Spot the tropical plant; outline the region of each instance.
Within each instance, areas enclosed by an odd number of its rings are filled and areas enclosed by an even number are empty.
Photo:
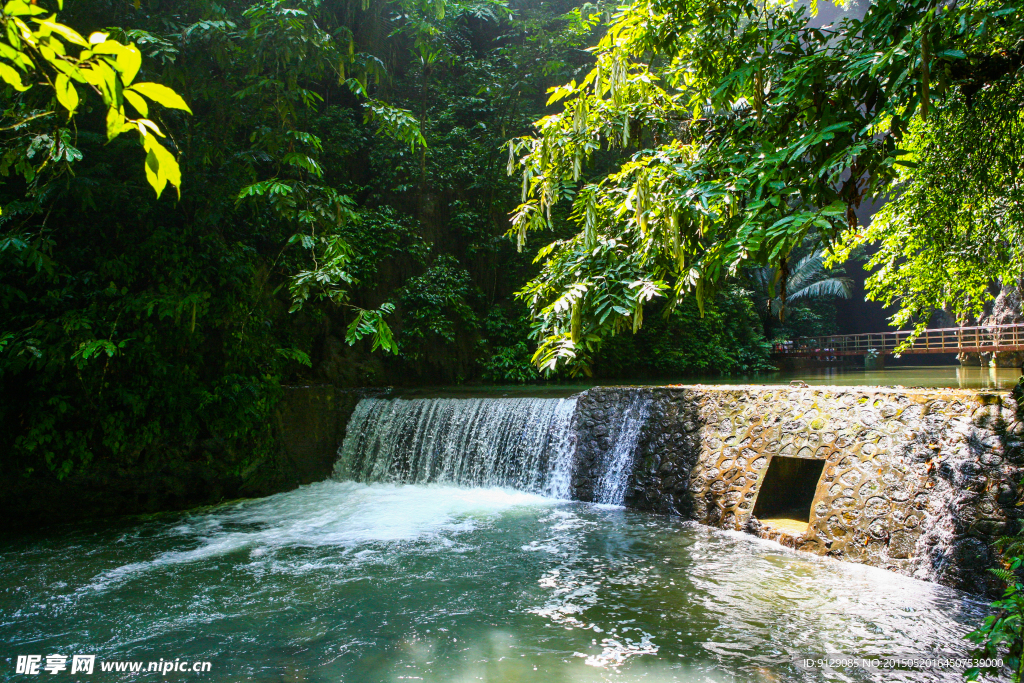
[[[413,361],[431,362],[427,351],[439,344],[454,345],[467,341],[466,330],[475,328],[476,314],[468,301],[474,296],[469,274],[451,254],[440,257],[423,275],[409,279],[399,298],[403,308],[403,355]]]
[[[386,215],[361,201],[367,193],[349,171],[352,157],[379,138],[404,150],[422,142],[415,120],[375,95],[360,95],[368,80],[356,63],[363,55],[347,50],[350,34],[323,3],[266,1],[227,5],[197,0],[166,6],[117,2],[69,3],[61,25],[38,4],[6,2],[0,57],[18,60],[0,70],[6,83],[0,171],[7,176],[0,194],[0,392],[23,400],[0,403],[0,448],[5,508],[39,510],[30,490],[54,490],[70,477],[93,476],[161,482],[168,471],[189,482],[177,498],[171,485],[131,504],[113,495],[106,513],[125,505],[183,504],[237,493],[275,453],[271,416],[282,383],[320,362],[315,325],[327,326],[327,311],[339,310],[341,340],[395,351],[395,341],[384,319],[394,308],[356,291],[376,241],[365,239]],[[122,132],[115,113],[144,133],[148,175],[132,174],[137,147]],[[148,182],[159,192],[161,178],[181,190],[175,204],[138,190]],[[179,156],[182,184],[153,144],[160,143]],[[171,117],[152,102],[184,109],[184,98],[195,115]],[[16,93],[9,67],[37,84]],[[108,27],[90,32],[84,47],[71,26]],[[63,122],[76,92],[81,99],[72,125]],[[89,103],[88,90],[95,90],[104,106]]]
[[[82,155],[72,144],[73,133],[66,125],[84,105],[78,88],[101,98],[105,110],[106,138],[108,142],[126,132],[137,132],[145,154],[145,178],[159,197],[168,184],[176,188],[180,197],[181,173],[176,157],[158,140],[167,136],[149,116],[151,101],[172,109],[191,111],[180,95],[172,89],[158,83],[134,81],[142,66],[142,54],[134,43],[123,44],[105,32],[94,32],[86,39],[71,27],[57,21],[57,17],[35,1],[9,0],[0,12],[0,58],[0,78],[18,94],[4,110],[2,131],[7,133],[2,173],[7,176],[12,168],[30,184],[49,166],[55,166],[66,172]],[[31,135],[30,123],[45,121],[54,125],[49,136]],[[42,100],[27,92],[40,80],[47,94]],[[126,115],[126,104],[138,114],[137,119]],[[59,105],[67,116],[58,117],[55,105]],[[57,0],[58,7],[63,10],[63,0]],[[62,117],[66,124],[55,123]]]
[[[538,380],[538,373],[530,362],[531,353],[525,341],[521,341],[510,346],[503,346],[495,348],[490,356],[482,356],[480,361],[483,371],[482,380],[499,384],[524,384]]]
[[[527,343],[530,326],[525,307],[516,306],[510,311],[500,306],[494,306],[487,313],[483,321],[483,336],[480,341],[480,358],[479,363],[483,371],[481,377],[484,381],[500,384],[521,384],[539,380],[539,375],[530,361],[532,352]]]
[[[671,380],[687,376],[753,374],[775,370],[769,360],[770,346],[762,333],[762,326],[754,310],[751,293],[736,286],[729,286],[718,291],[714,300],[706,301],[703,312],[692,297],[682,301],[668,313],[655,310],[641,330],[634,334],[617,335],[607,340],[595,355],[592,365],[595,376],[622,379],[645,378]]]
[[[1024,81],[1019,79],[980,89],[962,100],[953,100],[938,109],[927,121],[915,119],[903,144],[906,153],[897,172],[891,198],[875,216],[869,228],[847,231],[837,258],[843,258],[849,249],[868,244],[878,244],[866,266],[875,270],[866,282],[867,297],[898,308],[892,322],[897,326],[915,325],[917,330],[925,329],[935,309],[947,310],[960,325],[982,316],[985,304],[993,298],[991,283],[1016,281],[1024,270],[1024,133]]]
[[[813,26],[805,5],[729,0],[719,3],[635,0],[618,13],[594,51],[596,64],[586,76],[553,90],[550,101],[562,103],[562,112],[539,120],[535,134],[510,141],[508,171],[522,174],[522,203],[513,214],[511,235],[522,246],[529,232],[551,226],[554,206],[570,202],[578,234],[541,248],[542,272],[521,291],[537,322],[535,363],[548,370],[563,362],[583,362],[607,335],[640,327],[645,303],[664,296],[671,306],[690,294],[701,304],[742,268],[778,265],[810,235],[825,249],[857,224],[855,210],[864,199],[885,196],[907,151],[901,146],[911,124],[957,105],[968,106],[979,92],[1017,78],[1024,63],[1024,18],[1016,5],[982,0],[937,5],[929,0],[882,0],[871,3],[862,19],[850,15],[826,27]],[[605,149],[619,150],[621,162],[612,172],[588,176],[587,167]],[[982,139],[1004,133],[979,121]],[[947,272],[940,268],[932,276],[943,281]]]
[[[965,672],[966,680],[975,681],[982,675],[1000,676],[1006,668],[1010,670],[1012,683],[1021,683],[1024,679],[1024,577],[1024,535],[1000,538],[995,545],[1002,553],[1002,567],[989,570],[1005,584],[1006,588],[1001,598],[991,604],[991,614],[987,616],[982,626],[965,637],[979,647],[971,654],[974,658],[986,660],[1002,660],[1005,667],[973,667]]]
[[[826,255],[819,248],[800,258],[791,267],[788,258],[783,260],[781,267],[762,267],[748,269],[748,276],[752,285],[756,309],[763,322],[772,317],[784,322],[792,307],[800,303],[810,300],[828,298],[849,298],[852,292],[853,282],[850,278],[834,276],[825,265]]]

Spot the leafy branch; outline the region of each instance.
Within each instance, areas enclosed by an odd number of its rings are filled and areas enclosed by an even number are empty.
[[[9,0],[0,13],[0,58],[0,78],[17,92],[24,92],[33,87],[30,81],[33,77],[42,79],[71,119],[82,103],[79,88],[85,88],[101,98],[106,108],[106,135],[109,142],[124,132],[136,131],[146,153],[145,172],[147,180],[159,197],[168,184],[174,186],[180,198],[181,172],[175,156],[158,140],[166,136],[149,117],[150,100],[168,108],[192,112],[184,100],[172,89],[157,83],[134,81],[142,65],[142,54],[133,43],[125,44],[111,39],[107,33],[95,32],[86,39],[70,27],[59,22],[41,6],[21,0]],[[14,126],[21,126],[45,114],[36,114],[18,121]],[[140,116],[133,118],[126,115],[126,102]],[[62,9],[64,0],[57,0]]]

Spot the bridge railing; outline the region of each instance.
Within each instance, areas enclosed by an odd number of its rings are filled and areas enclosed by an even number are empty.
[[[929,329],[918,335],[903,353],[939,353],[988,352],[1024,350],[1024,323],[1018,324]],[[776,355],[865,355],[873,349],[882,354],[891,354],[911,336],[911,330],[886,332],[801,338],[775,345],[773,350]]]

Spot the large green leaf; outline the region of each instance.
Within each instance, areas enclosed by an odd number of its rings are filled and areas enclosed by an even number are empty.
[[[163,85],[155,83],[144,82],[131,85],[128,89],[144,96],[168,108],[179,109],[192,113],[190,109],[182,97],[173,90]]]

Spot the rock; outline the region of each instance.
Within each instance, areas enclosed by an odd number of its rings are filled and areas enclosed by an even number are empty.
[[[682,515],[701,523],[729,528],[760,529],[753,513],[768,481],[775,457],[790,455],[824,462],[815,498],[809,506],[810,528],[800,539],[775,538],[802,550],[870,564],[972,590],[987,587],[986,568],[991,565],[990,542],[1007,528],[1004,517],[1019,501],[1024,442],[1010,433],[1011,426],[1024,424],[1011,413],[1006,397],[955,390],[876,389],[869,393],[811,388],[781,392],[774,388],[652,388],[617,390],[597,387],[583,394],[578,408],[581,416],[603,414],[600,420],[579,419],[577,456],[580,466],[573,489],[581,499],[590,499],[607,453],[617,442],[614,424],[623,404],[639,391],[653,400],[638,443],[628,504],[650,510]]]
[[[979,325],[986,326],[1017,324],[1024,323],[1024,316],[1022,310],[1021,282],[1002,284],[1000,292],[993,303],[991,313],[980,320]],[[1016,351],[983,354],[979,360],[992,367],[1021,368],[1024,363],[1024,352]]]
[[[988,585],[983,571],[992,564],[992,554],[987,544],[979,539],[973,538],[961,538],[956,540],[942,553],[937,575],[939,582],[952,587],[978,593],[985,592]]]

